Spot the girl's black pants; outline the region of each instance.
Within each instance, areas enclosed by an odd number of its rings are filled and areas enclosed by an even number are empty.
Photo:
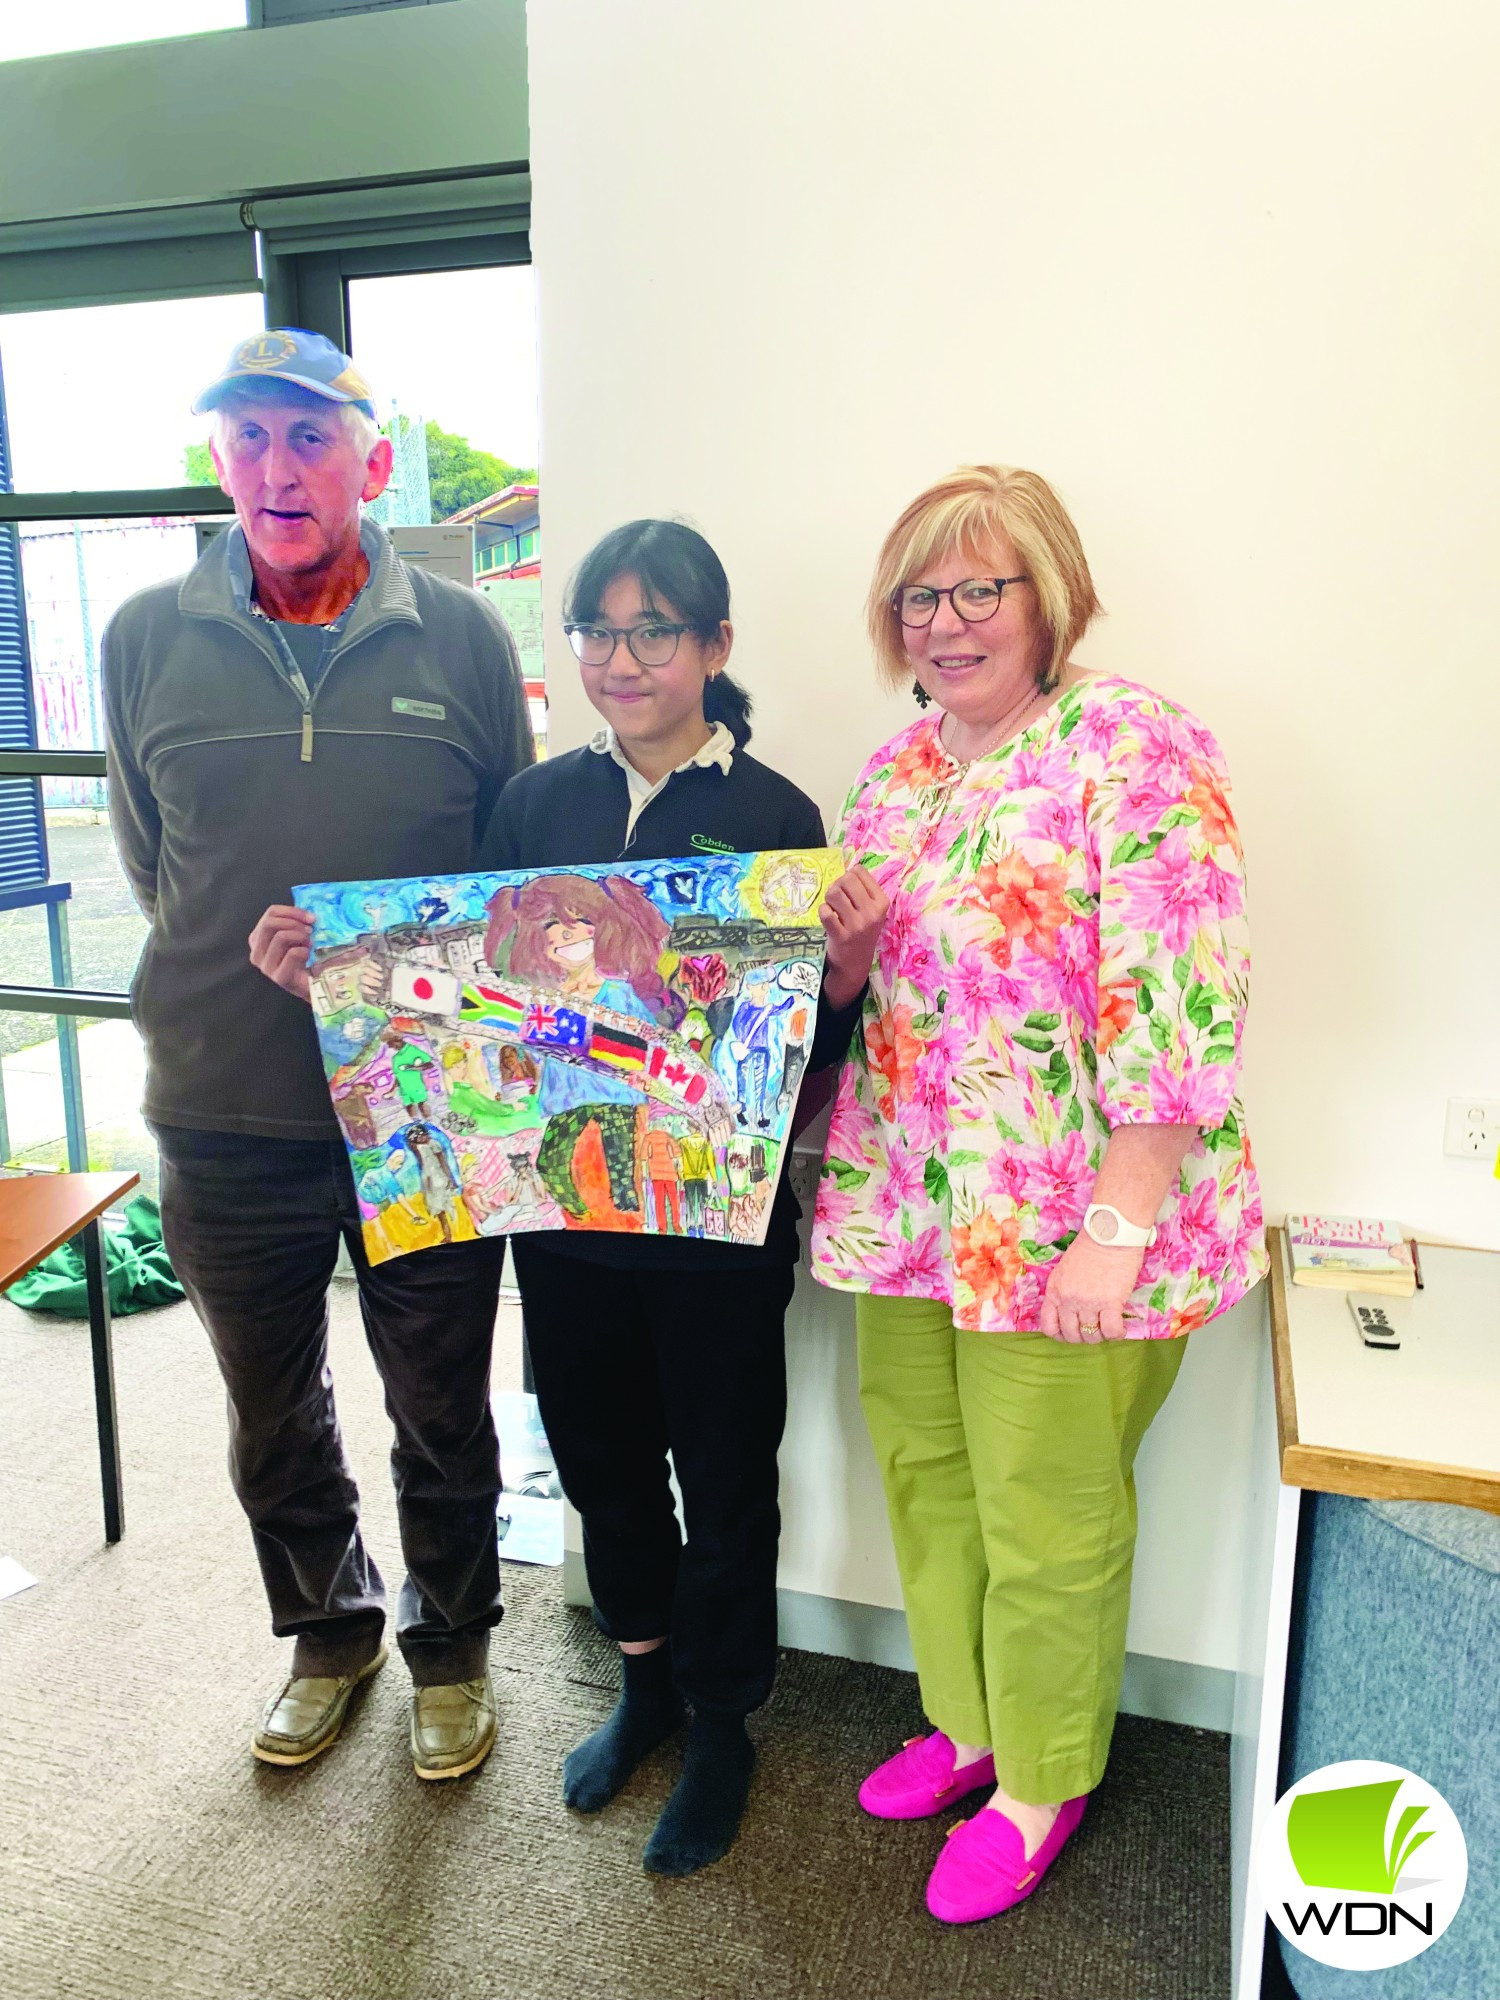
[[[565,1491],[582,1518],[586,1565],[598,1626],[616,1642],[671,1636],[675,1685],[694,1709],[742,1716],[765,1702],[774,1680],[777,1634],[778,1452],[787,1410],[783,1319],[795,1284],[791,1263],[713,1272],[614,1268],[562,1254],[529,1236],[511,1238],[539,1407]],[[669,1451],[682,1497],[686,1540],[680,1532],[669,1483]]]

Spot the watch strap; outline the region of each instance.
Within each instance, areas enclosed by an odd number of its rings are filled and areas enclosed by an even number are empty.
[[[1141,1226],[1132,1222],[1110,1203],[1093,1203],[1087,1207],[1083,1220],[1083,1228],[1090,1238],[1102,1247],[1149,1247],[1155,1240],[1157,1232],[1154,1226]],[[1114,1225],[1113,1232],[1106,1236],[1097,1235],[1091,1225],[1095,1216],[1109,1217]]]

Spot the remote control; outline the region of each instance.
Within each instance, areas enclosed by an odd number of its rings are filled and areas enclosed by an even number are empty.
[[[1401,1344],[1399,1336],[1388,1315],[1384,1299],[1350,1294],[1348,1298],[1349,1308],[1365,1345],[1372,1349],[1399,1350]]]

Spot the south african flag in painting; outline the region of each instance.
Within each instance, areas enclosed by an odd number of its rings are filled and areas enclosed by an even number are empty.
[[[494,986],[475,982],[464,984],[459,1014],[460,1021],[490,1020],[515,1029],[521,1028],[525,1011],[523,1003]]]

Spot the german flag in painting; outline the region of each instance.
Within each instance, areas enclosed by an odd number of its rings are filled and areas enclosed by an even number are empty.
[[[490,1020],[519,1030],[525,1017],[525,1008],[521,1001],[492,986],[476,982],[464,984],[459,1015],[461,1021]]]
[[[645,1064],[648,1045],[644,1039],[629,1033],[601,1026],[594,1026],[587,1054],[594,1059],[621,1069],[639,1068]]]

